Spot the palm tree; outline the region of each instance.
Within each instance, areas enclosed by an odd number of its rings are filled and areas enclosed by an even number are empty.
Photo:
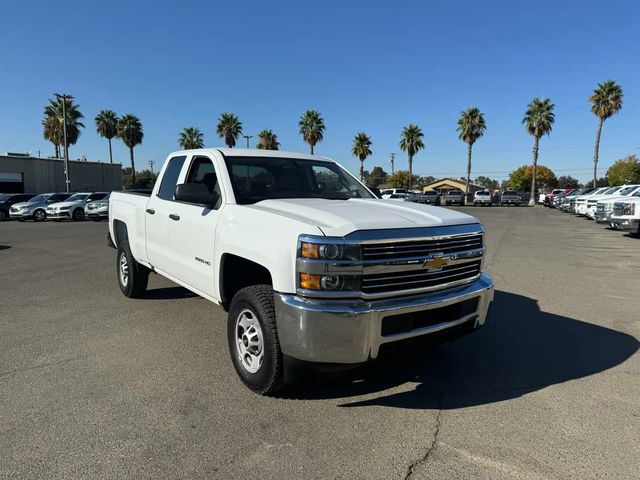
[[[314,146],[319,142],[323,140],[323,134],[325,129],[324,120],[318,111],[314,110],[308,110],[300,117],[299,124],[299,131],[305,142],[310,145],[310,153],[314,155]]]
[[[535,206],[536,177],[539,146],[539,141],[542,136],[550,134],[555,118],[553,111],[555,105],[548,99],[544,99],[534,98],[532,102],[528,105],[525,115],[522,122],[525,126],[528,133],[534,137],[533,158],[533,166],[531,190],[531,197],[529,201],[529,206]]]
[[[217,130],[217,134],[219,137],[224,139],[226,145],[230,148],[234,147],[238,138],[242,133],[242,124],[237,116],[232,113],[223,113],[218,120]]]
[[[117,135],[117,124],[118,120],[117,115],[114,111],[106,109],[100,111],[98,115],[95,117],[96,131],[100,136],[108,140],[109,148],[109,153],[110,163],[113,163],[112,158],[112,145],[111,140]]]
[[[204,147],[203,133],[197,128],[191,127],[183,129],[179,136],[179,144],[182,149],[199,149]]]
[[[597,166],[599,155],[600,137],[604,121],[618,112],[622,109],[623,99],[623,92],[621,87],[612,80],[609,80],[603,83],[597,85],[599,87],[594,90],[593,95],[588,98],[592,105],[591,110],[599,119],[594,150],[594,169],[593,186],[596,187],[597,181]]]
[[[79,105],[75,103],[72,98],[66,98],[63,109],[63,99],[61,97],[54,99],[49,99],[49,104],[44,107],[44,117],[42,122],[44,138],[56,145],[56,157],[60,157],[60,146],[64,144],[64,127],[65,119],[66,114],[67,145],[76,145],[80,135],[80,130],[85,125],[80,121],[84,117],[79,109]]]
[[[258,141],[256,147],[257,149],[272,150],[278,150],[280,145],[277,138],[277,135],[273,133],[271,129],[263,129],[258,135]]]
[[[138,117],[132,114],[125,114],[117,121],[117,135],[130,150],[130,155],[132,174],[132,182],[135,187],[136,182],[134,156],[134,146],[141,144],[144,136],[143,127]]]
[[[481,137],[482,137],[486,129],[485,118],[478,108],[472,107],[461,113],[461,117],[458,121],[458,125],[459,139],[467,143],[468,148],[467,157],[467,175],[465,197],[468,201],[471,169],[472,151],[473,144]]]
[[[360,132],[355,135],[353,142],[352,151],[352,155],[358,157],[360,161],[360,178],[361,182],[364,182],[364,162],[366,158],[372,154],[371,148],[372,142],[369,136],[367,136],[365,132]]]
[[[412,167],[414,155],[419,151],[425,148],[425,146],[422,140],[424,136],[421,130],[417,125],[411,124],[404,128],[401,135],[400,148],[408,154],[409,174],[408,185],[408,189],[411,189],[412,185],[413,173]]]

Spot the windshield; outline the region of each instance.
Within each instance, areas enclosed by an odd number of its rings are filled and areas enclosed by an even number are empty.
[[[229,172],[237,204],[251,204],[269,199],[298,198],[317,198],[335,200],[344,200],[352,198],[376,198],[362,185],[335,163],[291,158],[237,157],[226,157],[225,161]]]
[[[626,188],[625,188],[618,192],[621,196],[626,196],[630,194],[635,191],[638,187],[639,186],[631,186]]]
[[[50,195],[42,194],[32,198],[27,202],[32,202],[37,203],[44,202],[48,199]]]
[[[65,201],[73,202],[82,201],[86,199],[89,195],[90,194],[74,194]]]
[[[12,195],[2,194],[0,194],[0,202],[4,202],[10,199]]]

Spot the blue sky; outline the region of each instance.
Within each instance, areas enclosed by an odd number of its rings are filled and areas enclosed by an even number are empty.
[[[161,164],[168,152],[178,149],[177,138],[182,127],[195,126],[204,131],[207,147],[223,144],[215,135],[216,119],[225,110],[238,114],[248,135],[270,127],[278,135],[283,149],[308,151],[298,133],[297,121],[302,111],[313,107],[324,115],[327,130],[315,153],[331,156],[357,172],[357,161],[349,154],[354,133],[365,130],[373,139],[373,154],[365,166],[381,165],[389,171],[389,152],[397,152],[396,168],[406,168],[407,162],[398,145],[401,128],[416,122],[424,131],[426,147],[415,159],[415,171],[421,175],[460,176],[466,171],[466,149],[457,137],[456,122],[461,110],[475,105],[485,113],[488,130],[474,148],[473,177],[483,173],[502,180],[513,169],[530,161],[532,141],[520,124],[526,105],[534,96],[550,97],[556,105],[556,123],[550,137],[542,139],[540,162],[561,174],[571,174],[583,180],[590,178],[596,121],[586,100],[597,83],[612,78],[621,84],[626,95],[623,110],[604,124],[601,152],[601,175],[614,160],[640,151],[640,67],[638,60],[638,23],[640,8],[636,1],[526,2],[508,1],[404,2],[276,2],[108,1],[33,2],[24,0],[3,2],[0,59],[0,151],[41,151],[43,156],[52,154],[52,146],[43,139],[40,122],[44,105],[53,92],[72,93],[80,104],[87,126],[69,155],[108,161],[107,142],[96,135],[92,118],[102,108],[139,115],[145,130],[145,140],[136,150],[137,168],[145,168],[149,159]],[[128,165],[128,152],[120,142],[115,142],[115,160]]]

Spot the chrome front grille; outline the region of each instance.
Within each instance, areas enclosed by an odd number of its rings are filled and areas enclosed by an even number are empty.
[[[623,215],[624,213],[624,204],[622,203],[615,203],[614,206],[613,211],[614,215],[619,216]]]
[[[364,244],[362,246],[362,257],[364,261],[375,260],[391,260],[415,257],[427,257],[438,253],[447,254],[463,252],[470,250],[481,249],[483,246],[483,238],[482,234],[464,236],[447,238],[446,237],[426,240],[400,241],[396,242]]]
[[[598,203],[596,208],[598,212],[604,212],[605,210],[605,204],[603,203]]]
[[[481,273],[482,265],[481,258],[470,262],[448,265],[437,271],[430,271],[425,269],[376,274],[374,275],[364,275],[362,278],[362,292],[366,294],[378,294],[391,291],[421,289],[432,289],[438,287],[444,288],[451,283],[456,283],[475,278]]]

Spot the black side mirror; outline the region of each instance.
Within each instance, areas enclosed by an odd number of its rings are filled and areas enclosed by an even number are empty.
[[[202,184],[197,184],[177,184],[174,196],[175,200],[180,201],[202,205],[208,208],[212,209],[216,206],[218,199],[218,194],[215,192],[210,193],[206,185]]]

